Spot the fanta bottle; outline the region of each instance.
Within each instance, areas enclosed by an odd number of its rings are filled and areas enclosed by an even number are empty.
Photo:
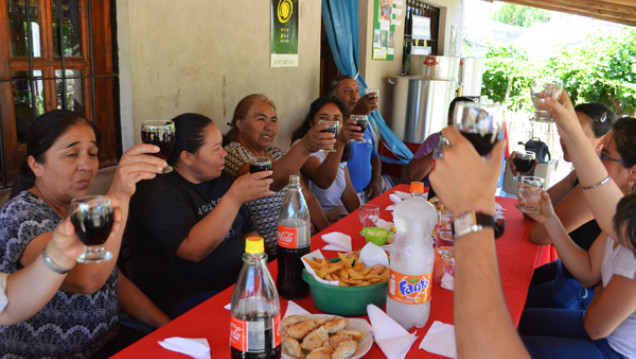
[[[248,237],[246,241],[246,249],[243,259],[244,263],[232,295],[231,306],[230,340],[231,350],[231,359],[260,359],[281,358],[280,302],[274,282],[267,268],[267,256],[264,252],[264,246],[263,239],[259,237]]]
[[[387,314],[409,331],[414,325],[419,328],[425,326],[429,316],[435,254],[431,237],[432,232],[437,222],[437,214],[434,206],[423,197],[424,186],[422,182],[411,182],[411,197],[398,204],[395,209],[393,214],[396,231],[395,240],[390,249],[390,264],[388,297],[386,307]]]

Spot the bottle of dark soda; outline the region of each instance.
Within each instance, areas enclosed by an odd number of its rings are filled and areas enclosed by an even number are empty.
[[[278,270],[277,285],[279,294],[285,299],[296,299],[306,297],[308,293],[308,285],[302,278],[303,264],[300,257],[310,252],[310,218],[308,208],[302,194],[302,188],[299,174],[290,175],[286,196],[280,210],[279,217],[277,244]]]
[[[264,251],[264,243],[262,237],[248,237],[246,241],[246,249],[243,259],[244,263],[232,295],[231,306],[230,341],[232,358],[241,359],[249,358],[255,359],[281,358],[281,350],[280,303],[275,285],[267,266],[267,256]]]

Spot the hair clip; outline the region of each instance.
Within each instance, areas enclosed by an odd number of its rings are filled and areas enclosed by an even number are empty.
[[[599,121],[602,123],[604,123],[607,119],[607,112],[604,112],[602,116],[601,116]]]

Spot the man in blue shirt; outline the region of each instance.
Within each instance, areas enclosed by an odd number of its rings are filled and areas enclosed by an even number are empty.
[[[371,126],[368,126],[364,134],[364,142],[351,141],[349,145],[350,147],[350,156],[348,162],[349,173],[354,187],[359,196],[362,204],[382,193],[384,188],[384,182],[381,173],[381,161],[378,155],[373,134],[371,130]],[[360,97],[360,91],[356,80],[346,74],[335,79],[330,83],[329,94],[336,96],[344,102],[348,107],[352,115],[368,115],[378,108],[378,100],[377,93],[370,93]]]

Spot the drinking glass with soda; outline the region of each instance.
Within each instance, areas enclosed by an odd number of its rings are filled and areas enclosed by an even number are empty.
[[[167,120],[147,120],[142,122],[141,133],[141,138],[143,143],[152,144],[157,146],[161,149],[158,153],[153,153],[154,156],[167,160],[174,147],[176,141],[175,130],[175,126],[174,122]],[[168,165],[159,173],[168,173],[174,169]]]
[[[87,196],[83,197],[75,198],[71,201],[70,218],[78,237],[85,247],[85,251],[76,260],[81,263],[96,263],[108,261],[113,257],[112,253],[105,249],[104,245],[111,232],[114,221],[114,209],[110,198],[105,196]]]

